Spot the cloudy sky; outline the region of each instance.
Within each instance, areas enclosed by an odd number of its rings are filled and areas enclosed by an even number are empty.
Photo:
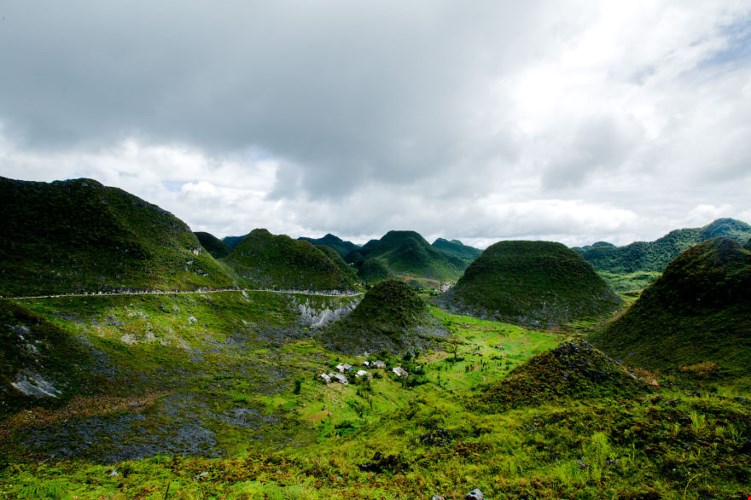
[[[0,176],[45,181],[86,176],[123,188],[174,213],[194,228],[220,236],[245,234],[257,226],[294,236],[333,233],[361,243],[392,229],[415,229],[430,239],[441,235],[481,246],[503,239],[549,239],[577,245],[604,239],[618,243],[655,238],[674,228],[702,226],[723,215],[751,221],[751,3],[747,0],[550,0],[546,1],[458,0],[224,0],[132,0],[127,2],[27,0],[1,0],[0,7]]]

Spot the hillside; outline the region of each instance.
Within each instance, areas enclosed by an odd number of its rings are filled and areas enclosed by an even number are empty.
[[[662,272],[668,264],[683,251],[699,243],[718,237],[725,237],[744,243],[751,237],[751,225],[741,221],[726,218],[716,220],[710,224],[701,228],[680,229],[673,231],[653,242],[635,242],[625,246],[619,247],[603,242],[575,249],[579,253],[598,271],[622,274],[643,271]]]
[[[207,251],[216,259],[220,259],[225,257],[229,254],[231,250],[227,244],[224,241],[220,240],[211,234],[206,232],[194,232],[195,235],[202,246]]]
[[[348,241],[345,241],[338,237],[329,233],[323,237],[318,239],[305,237],[298,238],[299,240],[306,241],[316,246],[324,246],[332,248],[343,258],[348,254],[360,248],[360,246]]]
[[[586,318],[602,317],[620,308],[621,301],[607,286],[586,261],[570,249],[559,243],[535,241],[505,241],[489,246],[478,259],[472,263],[458,282],[441,300],[442,304],[453,310],[464,311],[474,315],[530,326],[545,327]]]
[[[222,237],[222,241],[231,249],[235,248],[239,242],[243,240],[245,236],[227,236],[223,238]]]
[[[438,238],[432,243],[432,247],[446,254],[460,259],[468,265],[476,259],[483,252],[480,249],[465,245],[460,240],[452,240],[450,241],[442,238]]]
[[[18,305],[4,300],[0,300],[0,390],[0,419],[22,407],[36,405],[55,405],[67,400],[83,388],[91,392],[95,376],[91,372],[93,358],[90,352],[77,339],[45,319]]]
[[[432,246],[420,235],[413,231],[390,231],[379,240],[371,240],[361,248],[347,255],[346,260],[355,265],[361,278],[368,282],[374,282],[390,275],[436,280],[457,279],[468,265],[463,259],[449,254]]]
[[[565,343],[552,350],[531,358],[528,362],[514,369],[507,378],[482,390],[481,401],[495,411],[529,405],[539,405],[557,402],[561,399],[594,399],[602,397],[613,398],[632,398],[645,390],[645,384],[637,379],[599,350],[586,343]]]
[[[620,358],[629,365],[662,370],[674,370],[703,363],[716,364],[717,374],[739,376],[748,374],[748,360],[751,355],[751,252],[744,249],[736,241],[721,238],[705,242],[686,251],[670,264],[660,278],[644,292],[634,305],[619,319],[608,326],[606,330],[592,339],[594,343],[614,357]]]
[[[247,282],[248,286],[267,288],[309,290],[353,290],[355,284],[350,274],[333,260],[322,250],[305,241],[295,240],[285,235],[273,235],[265,229],[255,229],[236,245],[224,260],[229,265]]]
[[[422,349],[436,346],[439,340],[445,336],[445,332],[430,315],[426,304],[409,285],[399,280],[391,279],[379,282],[371,288],[353,311],[341,321],[332,324],[320,334],[321,341],[326,347],[339,351],[354,354],[369,352],[387,351],[393,353],[401,353],[407,350]]]
[[[0,177],[0,279],[0,296],[63,293],[120,289],[191,289],[199,287],[227,287],[233,282],[229,272],[205,251],[186,224],[171,214],[120,189],[107,187],[89,178],[48,183],[20,181]]]

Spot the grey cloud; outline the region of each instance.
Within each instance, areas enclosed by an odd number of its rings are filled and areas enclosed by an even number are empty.
[[[467,152],[458,146],[468,140],[484,142],[469,130],[475,111],[483,108],[487,81],[521,52],[504,50],[529,30],[534,7],[492,2],[472,3],[419,1],[406,5],[401,2],[227,2],[178,1],[107,3],[80,0],[33,9],[27,2],[9,2],[0,44],[15,49],[0,52],[4,76],[0,86],[0,118],[31,148],[63,149],[103,146],[129,136],[153,143],[190,143],[213,153],[258,146],[285,160],[281,180],[274,194],[279,197],[298,194],[301,188],[313,196],[340,196],[373,179],[392,184],[415,181],[456,162]],[[486,136],[486,150],[494,139]]]

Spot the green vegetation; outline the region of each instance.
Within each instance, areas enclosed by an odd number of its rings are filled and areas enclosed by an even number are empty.
[[[8,296],[100,291],[119,289],[194,289],[200,287],[227,287],[233,284],[232,273],[204,251],[195,236],[184,223],[169,213],[119,189],[106,187],[90,179],[69,180],[50,183],[30,182],[0,178],[0,201],[3,215],[0,219],[0,295]]]
[[[223,260],[236,271],[245,281],[250,286],[287,289],[312,290],[352,290],[356,286],[347,267],[332,260],[326,252],[305,241],[295,240],[285,235],[273,235],[264,229],[255,229],[233,248],[231,254]]]
[[[646,271],[640,271],[632,273],[618,274],[620,273],[612,273],[605,271],[598,271],[597,273],[607,284],[610,288],[617,292],[632,295],[636,295],[655,281],[661,274],[660,272]]]
[[[433,247],[447,254],[460,259],[464,261],[467,266],[473,262],[482,252],[482,250],[469,246],[465,245],[459,240],[448,240],[441,238],[437,238],[432,244]]]
[[[462,498],[475,487],[490,498],[746,498],[751,482],[751,378],[746,373],[751,350],[751,252],[730,240],[713,240],[683,252],[620,318],[604,328],[600,321],[621,304],[586,262],[561,245],[541,242],[505,242],[492,246],[473,263],[445,301],[452,305],[469,303],[474,313],[555,328],[548,331],[456,314],[425,303],[421,286],[444,279],[472,259],[469,247],[440,239],[431,247],[414,232],[393,232],[353,253],[361,276],[405,276],[410,282],[383,280],[361,297],[263,291],[224,291],[194,288],[245,285],[278,288],[353,289],[353,270],[335,250],[255,229],[225,258],[243,277],[213,259],[181,221],[137,198],[87,180],[47,184],[0,180],[9,221],[0,222],[0,283],[3,293],[27,296],[49,290],[80,291],[170,287],[184,292],[0,299],[0,498],[293,498]],[[655,272],[607,276],[631,301]],[[703,231],[708,236],[728,225],[718,224]],[[203,234],[204,245],[222,248]],[[582,342],[584,336],[605,351]],[[623,366],[603,352],[624,360]]]
[[[559,402],[562,398],[591,400],[605,398],[631,399],[644,393],[646,385],[591,345],[584,343],[565,343],[552,350],[533,358],[529,362],[514,370],[507,379],[492,386],[483,391],[482,401],[495,410],[506,410],[514,407]]]
[[[596,270],[619,274],[627,274],[647,271],[652,272],[662,272],[669,263],[685,250],[699,243],[718,237],[730,238],[742,243],[748,240],[751,235],[751,226],[741,221],[730,219],[719,219],[702,228],[682,229],[676,230],[653,242],[637,242],[621,247],[617,247],[608,243],[601,242],[585,247],[576,249]]]
[[[324,237],[316,239],[312,238],[304,237],[297,238],[300,240],[307,241],[312,244],[319,247],[329,247],[333,249],[343,258],[348,254],[359,249],[359,246],[351,242],[342,240],[341,238],[331,234],[326,234]]]
[[[749,377],[748,360],[751,355],[751,252],[743,249],[737,242],[727,239],[714,239],[691,248],[670,264],[661,277],[645,291],[633,306],[619,319],[593,338],[593,342],[607,352],[630,365],[665,371],[677,372],[679,368],[706,362],[718,363],[715,377],[726,378]]]
[[[354,265],[358,270],[358,275],[369,284],[394,276],[416,279],[426,284],[437,287],[441,280],[457,279],[468,265],[468,260],[430,245],[422,236],[413,231],[390,231],[379,240],[372,240],[361,248],[347,255],[346,260]]]
[[[241,241],[246,237],[244,236],[227,236],[221,239],[230,249],[234,249],[240,241]]]
[[[231,249],[226,243],[207,232],[194,232],[195,235],[202,246],[208,252],[216,259],[220,259],[225,257],[230,254]]]
[[[96,344],[101,369],[113,366],[101,388],[113,395],[80,395],[59,408],[20,412],[0,422],[0,496],[11,498],[149,498],[422,498],[437,494],[458,499],[477,486],[488,497],[593,498],[707,497],[730,498],[746,495],[751,473],[751,404],[708,391],[700,396],[663,388],[646,388],[597,351],[581,344],[565,344],[551,351],[565,336],[429,309],[456,341],[445,350],[422,352],[419,357],[387,355],[385,370],[366,368],[374,377],[359,379],[350,374],[350,385],[324,384],[317,375],[344,361],[359,367],[366,358],[332,353],[308,338],[285,337],[296,328],[295,304],[304,298],[265,293],[226,292],[213,294],[78,298],[26,301],[26,307],[72,335]],[[413,385],[391,373],[391,366],[407,366],[418,379]],[[332,307],[332,298],[307,297],[321,301],[316,307]],[[140,339],[138,343],[124,344],[123,334]],[[554,380],[569,375],[560,391]],[[177,339],[184,339],[187,345],[176,349]]]
[[[423,350],[437,345],[446,334],[428,312],[428,306],[412,287],[399,280],[386,280],[378,283],[369,290],[351,314],[342,320],[327,327],[320,335],[323,344],[332,349],[353,354],[367,352],[388,352],[393,354],[410,350]]]
[[[601,317],[617,310],[621,305],[621,301],[585,261],[573,251],[558,243],[531,241],[504,241],[490,246],[468,269],[456,285],[441,299],[442,303],[453,309],[468,312],[473,315],[501,320],[524,325],[543,326],[557,325],[582,319]]]

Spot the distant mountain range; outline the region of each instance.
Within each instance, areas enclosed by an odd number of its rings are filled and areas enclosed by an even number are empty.
[[[348,254],[360,248],[360,246],[348,241],[345,241],[330,233],[319,239],[304,237],[297,238],[300,240],[306,241],[316,246],[326,246],[332,248],[343,258]]]
[[[729,238],[745,244],[751,237],[751,225],[734,219],[725,218],[716,220],[709,225],[699,228],[678,229],[673,231],[653,242],[635,242],[628,245],[619,247],[606,242],[598,242],[592,245],[574,249],[597,270],[613,273],[632,273],[642,271],[651,271],[662,272],[668,264],[683,251],[697,244],[718,237]]]
[[[480,251],[464,245],[457,241],[451,242],[440,240],[438,245],[431,245],[419,234],[413,231],[391,231],[378,240],[371,240],[359,249],[348,254],[345,259],[358,269],[358,274],[365,282],[373,282],[391,276],[399,276],[407,278],[422,278],[435,282],[458,279],[470,263]]]

